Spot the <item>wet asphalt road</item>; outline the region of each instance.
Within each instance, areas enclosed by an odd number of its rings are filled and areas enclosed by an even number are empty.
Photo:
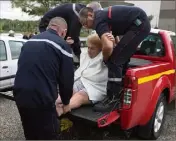
[[[24,136],[21,123],[19,116],[18,111],[14,102],[10,100],[4,98],[0,96],[0,140],[21,140],[25,139]],[[171,110],[167,112],[166,121],[165,123],[163,132],[161,136],[158,140],[176,140],[176,110]],[[121,133],[123,132],[117,130],[117,132],[115,136],[111,136],[108,132],[104,133],[104,136],[106,133],[107,138],[105,139],[124,139],[124,137]],[[99,136],[102,136],[100,132],[95,130],[90,129],[94,132],[94,135],[90,136],[89,135],[89,139],[94,139],[95,135],[95,134],[99,134]],[[135,136],[133,136],[129,139],[139,139]],[[98,138],[101,139],[103,138]]]

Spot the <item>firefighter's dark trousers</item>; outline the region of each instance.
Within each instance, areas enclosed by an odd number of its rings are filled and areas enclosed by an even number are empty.
[[[149,33],[151,28],[150,23],[148,20],[149,19],[143,19],[139,18],[137,19],[141,21],[141,24],[139,25],[136,24],[136,22],[134,22],[123,37],[114,49],[112,54],[107,62],[108,70],[108,78],[109,76],[107,87],[107,94],[109,98],[112,98],[113,96],[117,96],[117,98],[122,87],[122,80],[123,74],[127,68],[127,66],[131,57],[133,56],[136,51],[139,44],[147,37]]]
[[[23,127],[24,133],[26,140],[58,140],[59,138],[60,125],[58,120],[57,117],[56,109],[55,107],[37,108],[24,108],[17,106],[18,108],[22,123]]]

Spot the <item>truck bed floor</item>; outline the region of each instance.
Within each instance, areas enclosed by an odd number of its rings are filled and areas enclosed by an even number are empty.
[[[83,106],[79,108],[78,109],[72,110],[71,115],[84,119],[86,119],[93,122],[97,122],[98,119],[103,116],[107,114],[107,113],[94,112],[92,108],[94,107],[91,106]]]
[[[139,66],[148,65],[154,63],[148,60],[141,59],[137,58],[131,58],[129,64],[129,66],[133,66],[131,67],[135,66],[133,67]]]

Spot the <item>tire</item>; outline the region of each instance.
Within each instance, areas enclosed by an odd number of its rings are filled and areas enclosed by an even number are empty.
[[[155,140],[159,137],[163,128],[164,123],[165,119],[166,107],[166,96],[165,98],[164,94],[161,94],[157,103],[155,111],[152,116],[148,123],[144,126],[141,126],[139,127],[137,133],[138,131],[138,136],[144,139],[148,139]]]

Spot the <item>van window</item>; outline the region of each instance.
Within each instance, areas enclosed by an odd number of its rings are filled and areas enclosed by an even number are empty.
[[[137,52],[134,54],[139,55],[144,55],[148,56],[161,57],[165,56],[165,48],[161,38],[159,34],[156,34],[150,33],[140,44],[137,49]]]
[[[81,47],[87,47],[87,45],[86,41],[80,41],[81,43]]]
[[[15,60],[13,59],[18,59],[21,52],[21,49],[24,43],[25,42],[19,41],[14,41],[10,40],[9,43],[10,48],[11,52],[12,59]]]
[[[174,46],[175,52],[175,56],[176,54],[176,36],[171,36]]]
[[[4,41],[0,40],[0,61],[6,61],[7,60],[7,56],[6,47]]]
[[[80,46],[83,47],[87,47],[87,38],[85,37],[80,37]]]

